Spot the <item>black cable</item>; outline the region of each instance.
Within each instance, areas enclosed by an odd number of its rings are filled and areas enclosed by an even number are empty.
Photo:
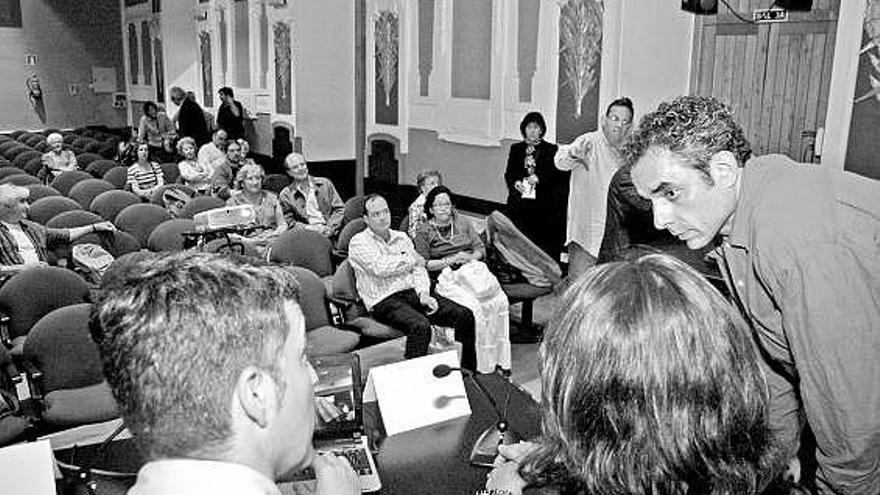
[[[731,6],[726,0],[720,0],[737,19],[744,23],[753,24],[757,24],[752,20],[750,20],[743,17],[734,9]],[[774,4],[775,6],[775,1]]]

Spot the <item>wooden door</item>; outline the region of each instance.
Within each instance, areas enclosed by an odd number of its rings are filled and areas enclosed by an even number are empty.
[[[814,0],[811,12],[789,12],[788,22],[755,24],[741,20],[737,15],[751,22],[753,9],[769,7],[773,0],[729,0],[730,6],[736,8],[735,13],[721,2],[717,16],[698,16],[695,34],[691,80],[691,94],[714,96],[732,107],[756,154],[783,153],[798,161],[813,161],[816,132],[824,125],[833,57],[838,11],[840,0]]]

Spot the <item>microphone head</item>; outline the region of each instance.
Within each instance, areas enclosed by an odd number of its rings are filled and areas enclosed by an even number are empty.
[[[448,376],[454,369],[445,364],[441,364],[434,367],[432,371],[433,375],[438,378],[442,378]]]

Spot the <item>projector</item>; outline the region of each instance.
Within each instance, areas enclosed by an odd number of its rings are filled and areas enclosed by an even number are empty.
[[[239,205],[235,206],[223,207],[209,210],[196,214],[193,218],[197,230],[214,230],[233,227],[239,227],[249,225],[255,223],[256,219],[255,211],[252,205]]]

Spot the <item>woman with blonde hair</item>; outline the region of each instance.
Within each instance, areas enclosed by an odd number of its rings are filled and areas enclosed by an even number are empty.
[[[682,262],[666,255],[650,254],[631,260],[597,266],[566,290],[541,347],[543,433],[537,443],[502,446],[496,468],[489,476],[487,489],[518,494],[525,485],[553,485],[563,493],[657,494],[757,494],[769,479],[769,461],[773,456],[767,419],[768,391],[748,329],[738,313],[700,274]]]
[[[264,250],[273,239],[288,228],[278,196],[274,193],[262,189],[265,173],[262,167],[253,163],[246,163],[237,173],[234,184],[234,188],[227,202],[227,206],[249,205],[253,206],[256,216],[256,223],[260,228],[248,237],[241,237],[240,240],[254,244],[260,251]]]

